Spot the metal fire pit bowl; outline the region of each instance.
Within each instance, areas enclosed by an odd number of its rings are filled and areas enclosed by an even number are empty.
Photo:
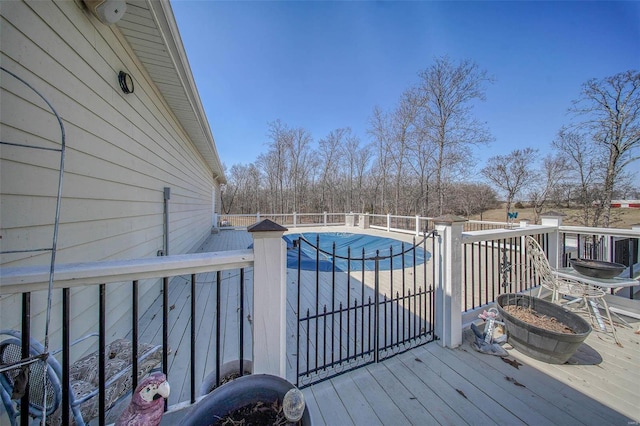
[[[579,273],[593,278],[604,279],[611,279],[621,274],[626,268],[626,266],[622,264],[597,260],[588,259],[584,259],[570,259],[569,261],[572,267]]]

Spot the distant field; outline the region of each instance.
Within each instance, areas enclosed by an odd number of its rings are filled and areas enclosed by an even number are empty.
[[[617,228],[630,229],[632,224],[640,224],[640,209],[636,208],[617,208],[612,210],[612,221],[611,228]],[[563,224],[568,225],[582,225],[575,219],[579,210],[571,209],[554,208],[543,210],[546,211],[553,210],[567,215],[563,218]],[[482,219],[488,221],[495,221],[506,222],[506,213],[504,208],[490,210],[483,213]],[[529,208],[517,209],[512,209],[512,211],[518,211],[518,217],[516,221],[523,219],[533,220],[534,216],[533,209]],[[480,220],[480,215],[475,215],[469,218],[475,220]]]

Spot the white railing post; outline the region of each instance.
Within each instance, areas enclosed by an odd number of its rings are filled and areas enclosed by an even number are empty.
[[[268,219],[266,219],[247,228],[253,237],[254,265],[253,299],[254,303],[253,314],[253,374],[272,374],[286,379],[286,246],[282,236],[287,229]]]
[[[416,236],[419,236],[420,234],[420,215],[416,215],[415,228],[415,232]]]
[[[363,214],[359,214],[358,227],[361,229],[369,229],[370,227],[370,217],[369,213],[365,213]]]
[[[323,212],[323,219],[324,225],[326,228],[327,224],[327,212],[325,212],[327,211]]]
[[[556,228],[552,232],[548,233],[548,251],[547,256],[553,269],[557,269],[562,264],[561,258],[562,254],[562,250],[560,249],[562,242],[560,238],[559,228],[562,224],[562,219],[565,214],[554,212],[549,212],[541,215],[541,225],[546,226],[551,226]]]
[[[447,215],[434,219],[435,227],[438,234],[432,261],[437,262],[434,283],[436,289],[435,298],[435,332],[439,339],[440,345],[451,348],[461,345],[462,340],[462,232],[466,219],[451,215]]]
[[[260,212],[257,212],[256,215],[256,223],[260,222],[261,219],[259,218],[261,217]]]
[[[350,227],[354,227],[355,225],[355,217],[353,213],[354,212],[350,212],[345,215],[345,226]]]
[[[387,224],[386,228],[387,232],[390,232],[391,224],[391,214],[389,213],[387,213]]]
[[[297,213],[295,212],[293,212],[293,226],[294,228],[297,227]]]

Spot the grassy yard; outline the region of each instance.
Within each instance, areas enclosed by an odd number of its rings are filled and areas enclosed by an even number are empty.
[[[640,224],[640,209],[636,208],[617,208],[612,210],[612,228],[630,229],[632,225]],[[547,211],[551,210],[562,213],[566,215],[563,219],[563,225],[581,225],[577,218],[579,211],[576,209],[551,208],[542,211]],[[489,221],[495,221],[506,222],[506,212],[504,207],[499,209],[488,210],[482,214],[482,220]],[[512,208],[512,211],[518,211],[518,217],[515,222],[524,219],[528,219],[533,221],[534,215],[532,208],[528,208],[516,209]],[[473,220],[480,220],[480,215],[474,215],[469,218]]]

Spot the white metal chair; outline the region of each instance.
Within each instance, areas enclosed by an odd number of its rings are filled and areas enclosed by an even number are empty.
[[[604,307],[616,343],[620,345],[608,305],[604,297],[606,293],[603,289],[577,280],[559,277],[551,267],[545,253],[539,243],[531,236],[526,236],[526,246],[527,258],[531,265],[535,279],[540,283],[540,288],[537,296],[540,297],[543,288],[549,289],[552,293],[552,302],[560,303],[563,295],[567,295],[575,301],[582,301],[589,315],[591,321],[593,324],[593,316],[599,317],[598,308],[596,302]]]

